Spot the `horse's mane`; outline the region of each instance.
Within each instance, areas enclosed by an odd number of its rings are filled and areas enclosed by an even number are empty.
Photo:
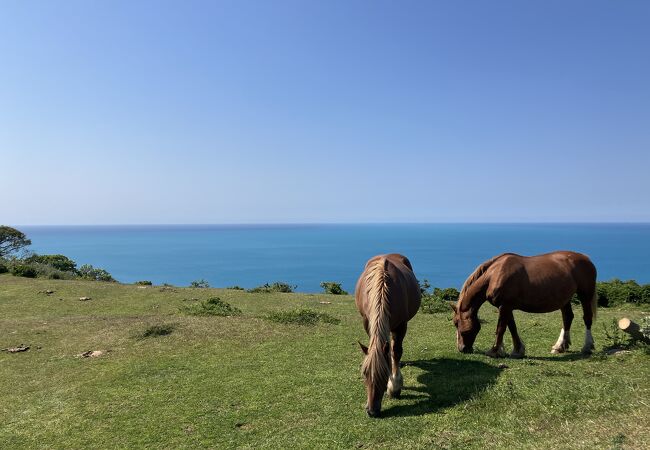
[[[381,384],[387,383],[390,373],[390,367],[388,359],[384,352],[384,345],[390,341],[390,313],[388,307],[388,279],[389,275],[386,269],[387,260],[383,257],[372,262],[370,266],[366,269],[365,284],[367,291],[367,298],[370,307],[368,320],[370,338],[367,356],[362,365],[362,372],[370,383]]]
[[[467,292],[472,286],[487,270],[495,261],[506,254],[502,254],[497,256],[496,256],[478,266],[475,270],[466,280],[460,292],[459,299],[464,299]]]

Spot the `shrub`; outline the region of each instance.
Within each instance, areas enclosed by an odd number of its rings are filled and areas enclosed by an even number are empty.
[[[48,255],[41,255],[33,254],[25,259],[25,262],[30,263],[36,263],[50,266],[60,271],[65,272],[75,272],[77,267],[76,262],[65,256],[60,254]]]
[[[457,302],[459,297],[460,293],[457,289],[453,288],[446,288],[444,289],[434,288],[433,295],[437,297],[443,301],[452,302]]]
[[[152,286],[152,282],[148,280],[140,280],[142,281],[137,281],[134,283],[135,285],[146,286]]]
[[[83,264],[78,270],[78,275],[82,278],[97,281],[114,282],[116,281],[105,269],[96,268],[89,264]]]
[[[241,315],[241,310],[220,299],[219,297],[212,297],[197,304],[187,306],[181,309],[188,313],[188,314],[202,316],[232,316]]]
[[[421,305],[421,311],[424,313],[440,313],[450,311],[449,302],[457,302],[460,294],[458,290],[454,288],[448,288],[442,289],[434,287],[432,292],[429,291],[430,285],[425,279],[420,288],[422,294]]]
[[[8,267],[4,261],[0,261],[0,274],[2,273],[6,273],[10,270],[9,269]]]
[[[442,301],[437,297],[430,295],[422,297],[420,308],[422,312],[428,314],[443,313],[451,311],[450,307],[448,302]]]
[[[618,326],[618,322],[616,319],[612,319],[609,325],[603,324],[603,328],[605,333],[606,339],[606,344],[604,348],[605,350],[625,347],[629,346],[630,342],[629,338]]]
[[[59,270],[51,265],[47,264],[33,263],[29,264],[37,271],[37,276],[50,279],[72,279],[77,276],[75,272],[63,271]]]
[[[244,288],[237,285],[233,286],[227,287],[224,289],[235,290],[241,290],[241,291],[245,290]]]
[[[209,282],[203,279],[199,279],[201,280],[195,280],[190,283],[190,287],[195,288],[208,288],[210,287]]]
[[[37,270],[33,266],[26,264],[21,263],[17,263],[12,266],[10,272],[11,270],[12,275],[30,278],[37,278]]]
[[[248,292],[253,293],[292,293],[298,287],[295,285],[290,285],[286,283],[282,282],[275,282],[271,284],[266,283],[262,285],[249,290]]]
[[[347,294],[349,293],[342,289],[342,288],[340,283],[332,282],[321,282],[320,285],[323,289],[325,294],[342,295],[349,295]]]
[[[597,282],[598,302],[599,306],[617,306],[626,303],[643,303],[650,300],[649,296],[650,292],[647,285],[641,286],[633,280],[623,281],[618,279],[614,279],[608,282]]]
[[[268,320],[279,323],[286,324],[308,325],[312,326],[319,322],[331,324],[336,324],[340,323],[340,320],[328,314],[309,309],[304,308],[292,311],[280,311],[271,313],[267,317]]]

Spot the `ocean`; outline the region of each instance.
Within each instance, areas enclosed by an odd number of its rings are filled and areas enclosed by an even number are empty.
[[[214,225],[112,226],[18,226],[32,241],[31,250],[41,254],[63,254],[75,260],[79,265],[87,263],[108,270],[118,281],[128,283],[140,280],[186,286],[193,280],[206,279],[214,288],[236,285],[248,288],[269,282],[281,281],[296,285],[299,292],[319,292],[322,280],[339,282],[351,293],[366,261],[375,254],[397,252],[405,255],[411,260],[418,280],[428,279],[432,286],[458,288],[479,263],[504,251],[530,255],[559,250],[575,250],[589,255],[597,267],[599,280],[619,279],[634,279],[643,283],[650,283],[650,224],[392,224],[310,225]]]

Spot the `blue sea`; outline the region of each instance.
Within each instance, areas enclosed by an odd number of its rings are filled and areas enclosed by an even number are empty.
[[[479,263],[499,253],[508,252],[530,255],[563,249],[583,252],[591,257],[598,269],[600,281],[618,278],[650,283],[650,224],[360,224],[356,225],[205,225],[131,226],[29,226],[18,227],[32,239],[31,250],[43,254],[61,253],[73,259],[80,265],[87,263],[107,270],[119,281],[128,283],[142,280],[185,286],[194,280],[205,279],[214,287],[239,286],[250,288],[267,282],[282,281],[297,285],[297,290],[303,292],[318,292],[322,281],[339,281],[347,291],[353,291],[356,280],[368,259],[376,254],[395,252],[405,254],[411,261],[419,280],[428,279],[433,286],[458,288]]]

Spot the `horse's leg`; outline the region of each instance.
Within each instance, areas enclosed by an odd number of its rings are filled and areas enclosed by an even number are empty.
[[[496,340],[494,345],[490,351],[486,352],[486,355],[494,358],[503,357],[505,356],[505,352],[503,344],[503,336],[506,330],[508,324],[512,317],[512,311],[509,309],[507,309],[502,306],[499,310],[499,316],[497,325],[496,336]]]
[[[558,338],[557,342],[553,346],[551,352],[555,354],[564,352],[568,350],[571,343],[570,336],[570,329],[574,315],[572,308],[571,302],[570,301],[561,309],[563,321],[563,327]]]
[[[389,396],[393,398],[400,398],[401,392],[403,385],[403,378],[400,369],[400,362],[403,352],[403,342],[407,329],[407,323],[405,322],[391,333],[392,338],[391,351],[391,367],[392,365],[391,375],[389,379],[387,388]]]
[[[594,316],[595,316],[595,308],[597,305],[597,299],[595,289],[594,292],[587,296],[579,295],[582,304],[583,312],[583,318],[586,328],[584,345],[582,349],[582,353],[587,355],[591,354],[595,347],[593,338],[591,332],[591,328]]]
[[[511,318],[508,323],[508,329],[510,330],[513,341],[513,350],[510,356],[513,358],[523,358],[525,355],[525,346],[518,334],[513,314],[511,312]]]

